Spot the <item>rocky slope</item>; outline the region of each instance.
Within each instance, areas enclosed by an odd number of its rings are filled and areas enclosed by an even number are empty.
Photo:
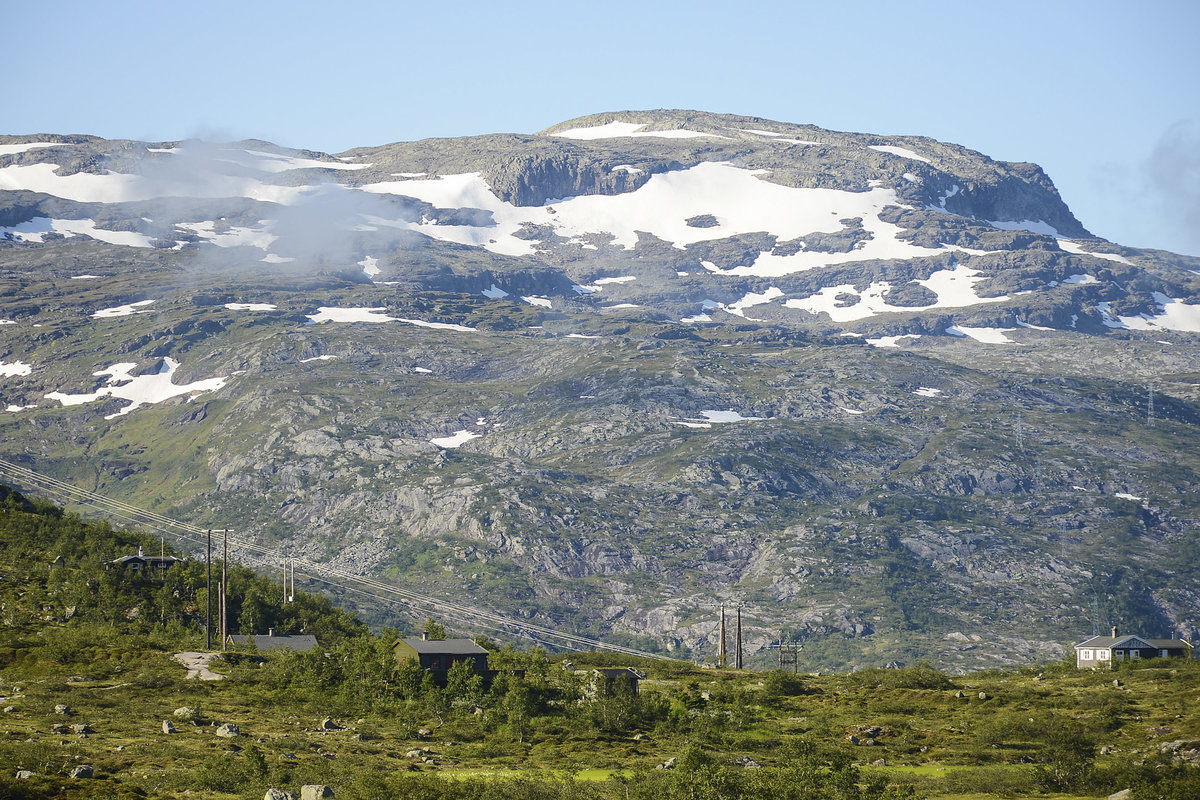
[[[527,619],[616,641],[713,657],[718,606],[741,604],[752,649],[795,637],[815,667],[932,659],[960,668],[1054,657],[1098,624],[1194,637],[1200,609],[1195,536],[1200,259],[1122,247],[1090,236],[1036,165],[997,162],[965,148],[920,137],[882,137],[693,111],[586,116],[533,135],[501,135],[364,147],[334,156],[248,141],[233,144],[116,142],[67,136],[0,137],[0,402],[0,457],[202,525],[231,525],[289,553]]]

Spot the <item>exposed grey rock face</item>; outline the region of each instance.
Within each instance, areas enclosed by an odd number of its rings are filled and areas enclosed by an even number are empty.
[[[328,785],[304,785],[301,789],[300,800],[323,800],[323,798],[329,798],[334,796],[333,790]]]
[[[73,779],[90,779],[94,777],[94,769],[92,765],[80,765],[73,768],[69,773],[69,777]]]
[[[218,737],[227,738],[234,738],[240,736],[240,727],[235,723],[224,723],[217,728],[215,733]]]

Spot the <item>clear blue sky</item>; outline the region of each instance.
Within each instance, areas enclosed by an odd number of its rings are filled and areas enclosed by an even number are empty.
[[[80,133],[158,141],[186,138],[261,138],[288,146],[336,152],[353,147],[432,137],[534,131],[589,112],[681,107],[742,114],[850,131],[924,135],[965,145],[996,158],[1041,163],[1085,227],[1119,243],[1200,255],[1200,6],[1196,0],[991,2],[699,2],[404,2],[124,2],[69,2],[12,2],[5,10],[5,87],[0,106],[0,133]]]

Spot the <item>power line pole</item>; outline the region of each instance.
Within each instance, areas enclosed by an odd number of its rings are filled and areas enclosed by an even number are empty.
[[[206,612],[205,621],[206,643],[206,650],[211,650],[212,584],[212,572],[211,568],[212,550],[212,529],[208,529],[207,536],[206,573],[207,574],[206,589]]]
[[[722,605],[720,611],[719,639],[718,648],[718,664],[721,669],[725,669],[727,665],[726,640],[726,633],[725,610],[724,605]]]
[[[741,604],[737,607],[736,630],[736,645],[735,668],[740,671],[743,667],[742,632],[741,625]]]
[[[223,557],[221,575],[221,600],[220,604],[221,620],[222,651],[227,651],[227,574],[228,552],[228,528],[224,532],[223,543]]]

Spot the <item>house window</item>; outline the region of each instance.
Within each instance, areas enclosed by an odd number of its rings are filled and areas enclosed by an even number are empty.
[[[1093,651],[1089,649],[1082,649],[1081,652],[1081,660],[1092,660],[1093,656]]]
[[[1130,650],[1130,659],[1140,659],[1140,650]]]
[[[1166,649],[1162,649],[1161,651],[1160,649],[1160,657],[1168,657],[1168,652]]]
[[[1097,660],[1109,660],[1109,650],[1097,650],[1096,653]]]

